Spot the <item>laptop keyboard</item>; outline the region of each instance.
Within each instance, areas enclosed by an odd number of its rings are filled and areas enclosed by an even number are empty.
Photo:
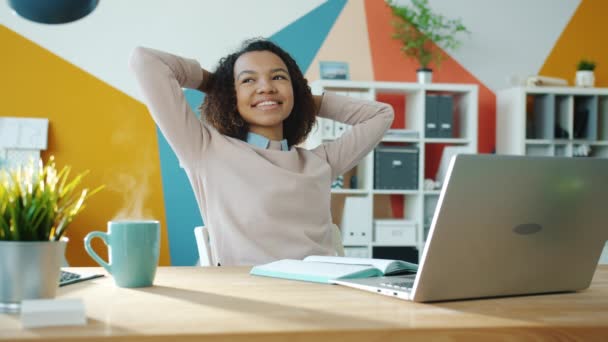
[[[103,274],[82,273],[84,274],[65,271],[66,270],[61,270],[59,282],[59,286],[63,286],[72,284],[83,281],[100,277],[103,277]]]
[[[403,277],[399,278],[401,279],[397,279],[380,283],[380,286],[386,287],[391,289],[400,290],[404,290],[411,291],[412,288],[414,283],[414,278],[410,279],[403,279]]]
[[[60,279],[60,283],[66,283],[73,280],[78,279],[80,278],[80,274],[64,271],[62,269]]]

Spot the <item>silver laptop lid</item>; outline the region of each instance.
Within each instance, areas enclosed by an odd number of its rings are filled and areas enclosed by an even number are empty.
[[[578,290],[588,288],[604,245],[608,237],[608,210],[605,199],[608,192],[608,159],[475,155],[459,155],[451,160],[445,185],[440,195],[412,294],[413,301],[432,301]]]

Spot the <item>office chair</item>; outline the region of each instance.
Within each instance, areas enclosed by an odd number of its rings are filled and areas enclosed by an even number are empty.
[[[200,266],[216,266],[217,264],[214,257],[211,246],[209,235],[208,228],[204,226],[198,226],[194,228],[194,233],[197,245],[199,256],[199,262]]]
[[[217,264],[216,259],[214,255],[209,236],[208,228],[204,226],[198,226],[194,228],[194,233],[197,245],[199,256],[199,265],[204,267],[209,266],[216,266]],[[337,256],[344,256],[344,249],[340,230],[336,224],[332,224],[332,236],[334,243],[334,247]]]

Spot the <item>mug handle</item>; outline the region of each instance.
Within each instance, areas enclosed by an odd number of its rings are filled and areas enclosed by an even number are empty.
[[[110,265],[106,262],[95,252],[91,246],[91,241],[95,238],[101,238],[105,245],[108,246],[108,234],[97,231],[88,233],[84,239],[85,251],[100,265],[106,269],[111,274],[111,269]]]

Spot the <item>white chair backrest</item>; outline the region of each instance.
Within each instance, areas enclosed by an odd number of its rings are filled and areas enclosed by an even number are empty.
[[[200,266],[216,266],[217,264],[211,245],[208,228],[204,226],[198,226],[194,228],[194,233],[197,245],[199,256],[199,262]],[[337,256],[344,256],[344,249],[340,230],[338,226],[333,223],[331,227],[332,233],[332,242]]]
[[[332,236],[334,249],[336,250],[336,255],[339,256],[343,256],[345,255],[344,248],[342,241],[342,239],[341,232],[339,228],[336,224],[332,224],[331,231],[332,229]]]
[[[194,228],[194,233],[197,245],[199,256],[199,262],[200,266],[215,266],[217,265],[212,251],[211,244],[207,227],[203,226],[198,226]]]

